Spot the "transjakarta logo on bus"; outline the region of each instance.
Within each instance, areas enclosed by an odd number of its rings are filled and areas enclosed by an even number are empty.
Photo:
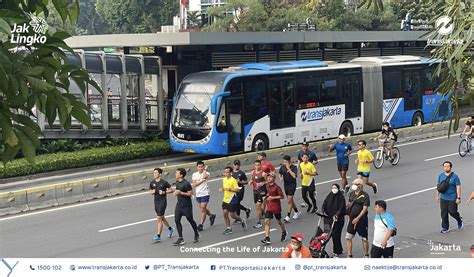
[[[332,116],[336,116],[341,114],[342,110],[339,106],[335,108],[321,108],[307,111],[303,111],[301,115],[301,118],[303,122],[308,122],[320,120],[324,119],[324,117]]]

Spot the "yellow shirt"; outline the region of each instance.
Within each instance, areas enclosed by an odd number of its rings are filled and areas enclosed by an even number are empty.
[[[371,163],[364,163],[365,161],[369,161],[374,159],[373,155],[372,154],[369,150],[365,149],[364,150],[360,150],[357,152],[358,158],[358,169],[356,169],[360,172],[370,172],[371,165],[369,164]]]
[[[308,161],[306,165],[304,162],[300,163],[301,173],[303,177],[302,182],[302,186],[308,186],[310,185],[313,178],[313,176],[304,173],[307,172],[315,174],[317,173],[315,166],[314,165],[314,164]]]
[[[235,192],[231,191],[227,191],[227,189],[239,189],[237,181],[232,177],[229,178],[224,178],[223,181],[224,195],[223,202],[227,203],[227,204],[231,202],[232,199],[235,194]]]

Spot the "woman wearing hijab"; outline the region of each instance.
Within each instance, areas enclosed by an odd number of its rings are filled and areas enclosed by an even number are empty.
[[[329,217],[324,219],[324,225],[327,232],[334,220],[335,222],[332,232],[333,250],[333,254],[335,258],[339,257],[339,256],[343,251],[341,240],[341,235],[344,224],[345,209],[346,209],[345,199],[342,191],[340,191],[340,186],[337,184],[333,184],[331,191],[327,196],[324,201],[322,207],[322,213],[328,215]]]

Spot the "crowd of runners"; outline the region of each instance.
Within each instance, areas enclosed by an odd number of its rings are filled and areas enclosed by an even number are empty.
[[[204,162],[198,161],[190,181],[186,180],[187,171],[183,168],[178,168],[175,173],[175,181],[172,186],[162,178],[162,168],[156,168],[153,173],[154,179],[150,184],[150,190],[154,197],[155,209],[157,216],[157,232],[152,239],[156,242],[161,242],[163,227],[166,227],[166,237],[171,239],[177,230],[178,236],[173,245],[185,245],[181,221],[184,216],[194,231],[194,244],[200,241],[200,235],[208,218],[210,226],[214,225],[217,214],[222,215],[225,227],[223,236],[233,234],[233,225],[244,230],[264,228],[265,235],[260,242],[265,245],[271,244],[270,229],[271,221],[275,220],[281,231],[280,241],[285,241],[290,238],[284,225],[297,220],[306,214],[325,214],[324,229],[331,228],[331,239],[333,243],[333,257],[338,257],[344,252],[341,239],[345,223],[347,223],[345,235],[347,257],[352,258],[352,241],[357,233],[361,239],[365,257],[393,257],[394,245],[393,239],[397,231],[394,218],[387,210],[387,202],[380,200],[375,202],[375,210],[373,239],[370,254],[368,237],[370,196],[363,188],[367,185],[375,195],[379,189],[377,183],[369,181],[371,168],[375,158],[367,148],[367,142],[363,140],[358,141],[355,161],[357,176],[349,185],[347,178],[349,167],[349,157],[354,151],[344,135],[339,135],[337,143],[328,146],[330,152],[336,151],[336,166],[341,178],[341,185],[336,183],[331,186],[331,191],[319,206],[315,198],[318,158],[305,141],[294,157],[284,155],[277,168],[268,160],[265,152],[258,153],[251,169],[247,172],[242,171],[240,160],[234,160],[232,166],[225,167],[222,172],[223,178],[219,188],[220,196],[212,195],[212,202],[217,198],[222,198],[222,212],[208,209],[208,204],[211,199],[209,184],[210,175]],[[445,192],[437,192],[436,198],[440,203],[443,224],[441,233],[445,233],[448,228],[448,213],[458,221],[458,230],[463,228],[462,219],[457,211],[460,192],[460,181],[457,175],[451,173],[452,163],[443,163],[444,170],[437,179],[439,183],[446,182],[449,189]],[[294,233],[283,257],[308,257],[309,250],[303,244],[303,235]],[[165,218],[168,194],[173,194],[177,199],[174,215],[175,228]],[[254,206],[250,207],[242,205],[247,185],[252,188]],[[396,135],[393,130],[384,125],[383,133],[390,141],[390,148],[396,143]],[[298,207],[294,199],[297,189],[297,178],[301,179],[301,195],[304,202]],[[199,222],[193,219],[193,198],[200,210]],[[249,222],[251,214],[255,215],[255,222]]]

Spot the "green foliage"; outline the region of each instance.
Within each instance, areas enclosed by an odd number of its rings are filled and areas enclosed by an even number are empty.
[[[49,29],[44,35],[47,41],[43,44],[37,42],[30,46],[25,43],[12,43],[9,38],[14,24],[28,24],[34,14],[48,18],[52,10],[56,10],[63,22],[69,21],[72,25],[76,24],[79,11],[79,0],[53,0],[52,5],[48,6],[49,1],[43,0],[31,0],[27,2],[19,0],[0,1],[0,137],[0,155],[3,163],[7,163],[14,158],[20,149],[30,163],[35,164],[35,152],[40,144],[38,137],[41,133],[38,124],[30,118],[37,116],[38,111],[44,114],[50,126],[58,118],[61,126],[66,130],[71,127],[71,117],[75,118],[87,126],[90,126],[90,120],[88,116],[88,107],[79,99],[68,92],[70,80],[74,81],[84,94],[88,84],[101,91],[96,82],[90,79],[88,73],[82,68],[69,64],[63,50],[73,51],[64,43],[64,39],[70,36],[67,32],[58,32],[52,33]],[[28,34],[24,33],[22,35],[35,36],[34,31],[31,27]]]
[[[199,11],[190,11],[192,12],[188,12],[187,16],[188,26],[190,28],[201,28],[203,24],[202,23],[202,19]]]
[[[58,153],[39,156],[34,166],[30,165],[25,159],[14,160],[5,167],[0,165],[0,178],[7,178],[54,171],[73,168],[78,168],[88,166],[105,164],[123,161],[161,156],[170,152],[171,150],[168,142],[162,141],[157,142],[150,142],[128,145],[116,146],[98,149],[93,149],[76,151],[72,153]]]
[[[437,77],[443,80],[436,91],[444,96],[449,96],[453,115],[450,119],[450,130],[456,131],[459,126],[460,116],[458,107],[459,91],[459,87],[471,100],[471,106],[474,106],[473,100],[474,86],[474,72],[472,47],[474,28],[474,12],[471,1],[465,0],[452,0],[448,2],[441,2],[434,0],[430,0],[432,5],[436,6],[438,12],[436,17],[431,20],[433,25],[439,17],[447,15],[451,18],[451,23],[455,25],[452,33],[443,36],[437,33],[438,29],[434,30],[427,35],[428,38],[443,39],[455,41],[462,41],[462,43],[449,43],[435,48],[432,54],[432,58],[445,60],[445,62],[439,64],[435,72]]]
[[[168,25],[172,23],[173,16],[175,16],[178,12],[178,2],[173,0],[97,0],[96,11],[100,17],[106,24],[112,33],[135,33],[152,32],[154,33],[160,30],[160,25]]]

